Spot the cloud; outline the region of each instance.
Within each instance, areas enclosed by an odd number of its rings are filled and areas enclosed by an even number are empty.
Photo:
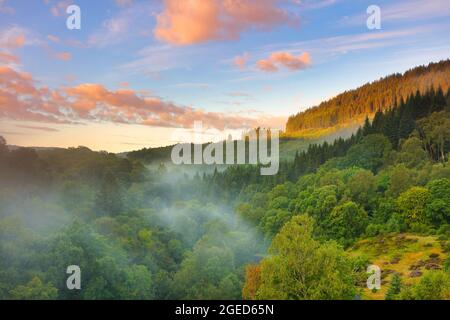
[[[84,121],[103,121],[116,123],[137,124],[164,127],[191,127],[194,121],[202,121],[205,126],[220,129],[228,128],[233,129],[261,126],[268,126],[280,119],[269,116],[261,115],[257,117],[249,115],[215,112],[208,112],[201,109],[185,106],[180,106],[157,97],[149,96],[144,93],[129,89],[110,90],[99,84],[82,84],[75,86],[65,87],[52,90],[46,87],[37,87],[35,81],[31,75],[6,66],[0,68],[0,118],[58,123],[78,123]]]
[[[8,66],[0,66],[0,118],[18,119],[23,120],[54,122],[68,122],[63,120],[63,115],[59,110],[57,96],[45,87],[41,88],[35,87],[33,78],[30,74],[18,71]]]
[[[337,0],[292,0],[292,2],[296,4],[301,6],[303,8],[309,10],[314,10],[324,8],[335,4],[339,1]]]
[[[446,0],[402,0],[404,1],[399,1],[380,6],[381,12],[382,23],[386,22],[415,21],[441,18],[450,16],[450,1]],[[357,25],[366,26],[367,14],[358,14],[360,15],[346,16],[341,22],[345,25]]]
[[[50,5],[50,12],[53,16],[58,17],[63,16],[66,12],[67,7],[68,7],[74,3],[74,1],[72,0],[62,0],[58,1],[48,0],[44,0],[45,5]]]
[[[57,43],[61,42],[60,41],[59,37],[52,35],[47,35],[47,39],[51,41],[52,42]]]
[[[427,0],[410,0],[406,1],[402,1],[398,3],[394,3],[386,6],[382,8],[382,20],[408,20],[429,19],[450,16],[450,2],[447,0],[435,0],[431,1]]]
[[[15,56],[5,52],[0,52],[0,63],[7,64],[15,64],[19,63],[19,58],[18,58]]]
[[[172,85],[171,86],[171,87],[182,88],[195,88],[208,89],[212,86],[211,85],[207,83],[191,82],[187,82],[183,83],[179,83]]]
[[[117,67],[117,69],[121,74],[125,73],[134,75],[137,74],[157,80],[160,78],[160,72],[178,68],[188,68],[191,61],[193,61],[195,56],[198,56],[206,53],[203,48],[196,47],[184,48],[175,48],[169,45],[158,45],[156,46],[148,46],[138,51],[134,60],[125,63]]]
[[[46,127],[36,126],[20,125],[16,125],[16,127],[27,129],[42,131],[49,132],[57,132],[60,131],[54,128]]]
[[[72,54],[68,52],[59,52],[54,54],[55,58],[62,61],[68,61],[72,59]]]
[[[276,0],[186,0],[182,1],[176,0],[164,0],[165,9],[157,17],[157,24],[154,30],[154,35],[158,40],[172,44],[179,45],[187,45],[201,43],[216,40],[227,40],[239,38],[240,34],[248,29],[266,30],[278,25],[284,24],[293,20],[288,13],[277,6],[280,1]]]
[[[15,9],[11,7],[6,4],[7,1],[5,0],[0,0],[0,13],[9,14],[13,14],[15,13]]]
[[[421,43],[426,36],[439,30],[444,30],[449,25],[433,25],[431,26],[419,26],[415,28],[408,28],[389,31],[382,31],[343,35],[331,37],[327,37],[304,41],[296,42],[273,44],[263,47],[251,54],[260,57],[263,61],[265,56],[271,55],[274,52],[289,52],[293,55],[301,55],[304,51],[315,57],[313,62],[317,65],[335,59],[339,56],[348,54],[352,52],[384,48],[401,45],[407,46],[414,42]]]
[[[243,70],[245,69],[249,58],[250,58],[250,55],[248,53],[244,53],[243,55],[236,56],[233,61],[233,64],[240,69]]]
[[[269,72],[274,72],[279,71],[279,69],[283,67],[287,69],[292,71],[301,70],[307,68],[311,63],[310,54],[306,52],[298,56],[294,56],[294,55],[288,52],[278,52],[272,53],[268,59],[259,60],[256,67],[262,71]]]
[[[233,97],[248,98],[252,98],[252,97],[249,93],[237,91],[233,92],[230,92],[226,95]]]
[[[20,48],[25,46],[40,45],[45,44],[40,38],[38,34],[32,30],[28,29],[18,26],[11,26],[11,27],[0,29],[0,48],[5,49],[13,49]]]
[[[151,12],[154,11],[158,1],[144,1],[140,2],[128,1],[123,1],[122,0],[119,11],[110,18],[103,21],[98,29],[94,30],[92,34],[88,37],[87,44],[90,47],[97,47],[101,48],[119,44],[137,37],[147,37],[149,32],[148,26]]]
[[[91,46],[100,47],[104,47],[120,43],[123,39],[129,35],[129,26],[132,21],[128,15],[122,15],[106,20],[102,23],[102,27],[91,35],[88,40],[88,44]]]
[[[7,48],[15,48],[22,47],[25,45],[26,41],[26,35],[25,37],[26,32],[25,30],[19,27],[12,27],[1,31],[0,32],[0,47]]]

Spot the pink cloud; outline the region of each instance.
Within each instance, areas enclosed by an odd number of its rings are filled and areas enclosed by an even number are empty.
[[[55,58],[59,60],[66,61],[68,61],[72,59],[72,54],[68,52],[57,52],[59,53],[55,53]]]
[[[59,17],[65,14],[67,7],[68,7],[74,3],[74,1],[72,0],[60,0],[62,1],[57,1],[51,5],[50,10],[51,14],[56,17]],[[43,1],[47,4],[50,4],[54,1],[48,0]]]
[[[26,46],[39,45],[43,43],[40,38],[36,33],[31,30],[24,28],[16,26],[11,26],[13,27],[4,28],[0,30],[0,48],[12,49],[19,48]]]
[[[52,35],[48,35],[47,38],[49,40],[52,42],[57,43],[61,42],[60,41],[59,37]]]
[[[179,45],[187,45],[205,42],[213,40],[226,40],[239,38],[240,34],[245,31],[251,29],[269,29],[287,22],[292,21],[291,17],[284,11],[277,6],[279,0],[186,0],[182,1],[176,0],[164,0],[165,10],[157,16],[157,25],[154,31],[155,37],[161,41]]]
[[[10,64],[11,63],[15,63],[15,64],[19,63],[19,59],[15,56],[5,52],[0,52],[0,63]]]
[[[17,71],[7,66],[0,66],[0,117],[4,118],[36,121],[59,122],[68,122],[62,119],[63,115],[59,111],[56,101],[53,100],[51,92],[46,88],[36,88],[32,76],[27,73]]]
[[[2,34],[4,35],[0,35],[0,43],[2,47],[7,48],[16,48],[23,47],[25,44],[26,39],[24,34]]]
[[[245,69],[246,66],[249,58],[250,58],[250,55],[247,53],[242,54],[244,55],[237,56],[234,58],[233,63],[235,66],[242,70]]]
[[[0,118],[61,123],[77,123],[81,121],[103,121],[119,123],[138,124],[165,127],[191,127],[195,121],[202,121],[206,126],[221,129],[226,127],[232,129],[255,127],[263,124],[268,126],[275,118],[267,116],[253,117],[238,114],[215,112],[207,112],[201,109],[177,105],[169,101],[147,95],[131,89],[110,90],[99,84],[83,84],[53,90],[46,87],[39,88],[30,74],[18,71],[10,67],[0,67]]]
[[[257,67],[261,70],[267,72],[274,72],[278,71],[282,67],[292,71],[305,69],[310,66],[311,62],[310,54],[306,52],[298,56],[295,56],[290,53],[286,52],[276,52],[272,53],[268,59],[259,60],[257,63]]]

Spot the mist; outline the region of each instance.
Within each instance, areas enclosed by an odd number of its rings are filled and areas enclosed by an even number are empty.
[[[206,178],[224,170],[226,166],[174,166],[168,163],[143,166],[139,163],[109,154],[93,152],[86,148],[23,152],[27,157],[27,167],[35,168],[18,178],[19,162],[7,161],[2,162],[3,179],[0,188],[0,247],[1,267],[0,282],[6,284],[0,291],[1,299],[17,298],[22,289],[39,285],[51,292],[53,298],[66,299],[240,299],[246,265],[258,262],[265,253],[267,244],[263,237],[251,226],[237,216],[234,211],[235,201],[229,201],[217,190],[211,190]],[[83,291],[69,291],[66,287],[66,268],[70,265],[81,266]],[[22,156],[11,151],[7,159]]]

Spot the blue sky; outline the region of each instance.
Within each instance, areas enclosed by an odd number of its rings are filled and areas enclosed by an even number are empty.
[[[315,105],[339,93],[395,72],[402,72],[412,67],[450,57],[450,2],[446,0],[351,0],[185,0],[104,0],[100,1],[18,0],[0,0],[0,60],[4,76],[0,78],[0,87],[5,95],[13,93],[20,98],[16,100],[0,96],[0,132],[11,144],[51,146],[70,146],[85,145],[97,150],[120,151],[169,144],[171,131],[178,127],[191,127],[194,120],[202,120],[206,126],[239,130],[244,127],[257,125],[281,127],[288,116]],[[81,30],[67,30],[65,7],[76,3],[81,9]],[[381,8],[381,30],[368,30],[366,23],[368,6],[374,4]],[[18,81],[22,89],[32,86],[35,91],[18,90]]]

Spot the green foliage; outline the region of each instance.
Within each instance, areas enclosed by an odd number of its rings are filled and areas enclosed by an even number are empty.
[[[352,299],[355,293],[353,285],[353,272],[350,261],[346,257],[342,249],[332,243],[321,244],[317,241],[312,239],[313,225],[313,220],[306,215],[294,217],[290,222],[286,224],[275,238],[269,251],[271,255],[261,262],[261,283],[257,295],[257,299],[294,299],[298,300],[319,299]]]
[[[411,287],[407,287],[401,291],[400,295],[402,299],[409,300],[446,300],[450,299],[450,277],[448,273],[441,271],[433,271],[425,274],[420,280],[417,284]]]
[[[10,291],[11,299],[18,300],[53,300],[57,298],[58,294],[58,290],[49,283],[47,284],[43,283],[40,278],[34,277],[30,282],[25,285],[20,285]]]
[[[174,288],[174,292],[177,292],[176,298],[181,299],[237,299],[241,296],[240,287],[240,283],[233,273],[235,268],[233,254],[231,250],[207,245],[206,240],[199,243],[183,262],[179,271],[175,274],[173,284]]]
[[[426,209],[428,218],[434,225],[438,226],[444,223],[450,223],[450,179],[440,179],[431,181],[427,186],[429,192],[429,196]]]
[[[112,173],[107,173],[102,183],[99,191],[95,200],[96,208],[98,215],[116,215],[121,212],[123,204],[122,193],[121,188],[116,179]]]
[[[402,287],[402,281],[400,275],[397,273],[395,273],[392,277],[390,285],[385,297],[385,300],[396,300],[397,296],[400,294]]]
[[[401,149],[397,154],[397,162],[404,164],[408,168],[418,168],[424,165],[428,159],[428,155],[426,151],[423,147],[423,142],[417,137],[411,137],[403,142]]]
[[[369,219],[367,213],[355,203],[350,201],[335,207],[331,213],[328,224],[328,230],[330,237],[336,238],[341,243],[345,245],[350,244],[364,232],[368,224]]]
[[[401,165],[397,165],[390,169],[389,186],[387,192],[388,196],[397,197],[402,193],[406,191],[415,184],[414,171],[405,167],[402,163]]]
[[[450,119],[448,114],[446,111],[442,111],[431,114],[429,117],[422,119],[418,122],[419,130],[423,140],[425,141],[426,147],[430,155],[434,160],[443,162],[444,164],[447,159],[447,154],[449,149],[450,141]]]
[[[376,179],[372,172],[365,170],[360,170],[350,177],[349,182],[348,180],[347,186],[349,190],[350,196],[353,200],[362,205],[370,204],[375,196],[376,186]]]
[[[419,223],[424,224],[428,222],[426,211],[426,205],[430,196],[428,189],[421,187],[414,187],[401,194],[397,200],[397,206],[399,211],[407,222],[410,225],[414,223]]]
[[[368,261],[365,257],[348,258],[340,245],[351,247],[359,238],[393,232],[439,233],[445,247],[450,221],[450,173],[448,127],[448,99],[441,90],[428,89],[410,95],[410,88],[400,95],[387,99],[382,109],[373,98],[369,109],[376,115],[371,123],[368,117],[364,126],[349,138],[305,146],[304,140],[295,151],[295,141],[289,141],[290,152],[296,157],[281,162],[279,175],[261,177],[259,167],[250,165],[189,172],[160,163],[169,149],[132,153],[128,157],[93,151],[83,147],[68,149],[37,150],[24,148],[10,151],[0,137],[0,299],[240,299],[242,294],[251,299],[352,299],[355,293],[355,283],[362,283]],[[445,275],[431,272],[414,287],[403,285],[394,277],[387,298],[410,299],[446,298]],[[82,291],[68,291],[65,285],[67,265],[80,265],[82,272]],[[418,73],[412,72],[409,77],[429,78],[434,72],[420,68]],[[155,162],[146,168],[140,161]],[[314,119],[304,126],[314,125]]]
[[[376,172],[382,165],[389,154],[392,148],[391,144],[388,139],[384,136],[379,134],[371,135],[366,137],[358,144],[352,147],[349,151],[346,157],[346,161],[348,166],[355,166]]]

